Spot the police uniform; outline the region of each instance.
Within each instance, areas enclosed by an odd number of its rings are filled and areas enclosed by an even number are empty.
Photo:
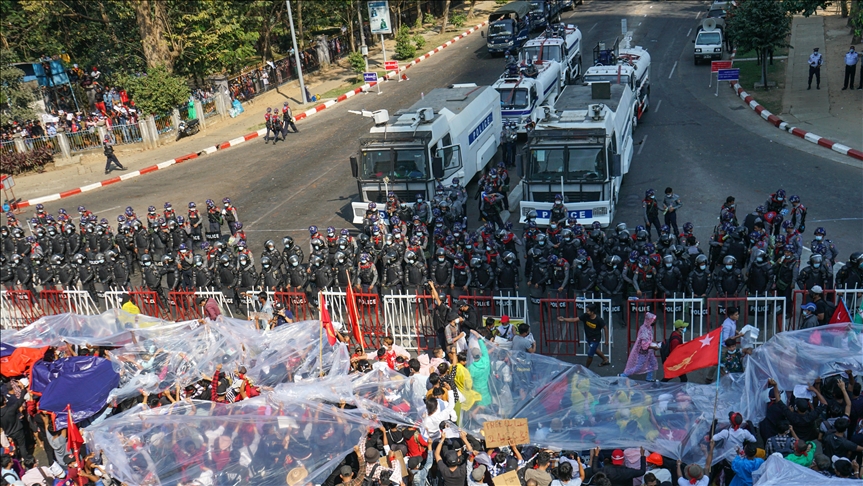
[[[815,48],[813,53],[809,57],[808,62],[809,68],[808,85],[807,89],[811,89],[811,85],[813,76],[815,77],[816,81],[816,88],[820,90],[820,78],[821,80],[820,72],[821,66],[823,63],[823,57],[818,51],[819,48]]]
[[[298,133],[298,130],[294,122],[294,118],[292,114],[292,111],[289,105],[285,104],[282,109],[283,121],[283,129],[282,127],[283,135],[283,140],[287,132],[288,127],[290,126],[294,133]]]
[[[845,55],[845,73],[844,77],[843,90],[847,89],[849,86],[853,91],[854,87],[854,82],[856,66],[859,56],[853,45]]]

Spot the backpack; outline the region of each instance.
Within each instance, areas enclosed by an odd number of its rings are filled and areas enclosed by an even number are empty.
[[[660,356],[663,361],[667,360],[671,352],[670,347],[670,339],[674,336],[673,332],[672,334],[660,343]]]
[[[372,468],[368,475],[364,476],[361,486],[390,486],[388,481],[385,485],[382,480],[373,478],[378,468],[381,468],[380,464],[375,464]]]

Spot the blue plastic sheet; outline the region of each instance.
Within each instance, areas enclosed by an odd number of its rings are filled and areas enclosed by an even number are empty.
[[[67,406],[71,407],[73,420],[77,423],[94,415],[105,407],[111,392],[119,384],[119,376],[107,359],[96,357],[87,356],[64,358],[52,363],[47,384],[42,391],[42,396],[39,402],[39,409],[55,413],[55,427],[61,429],[67,427]]]

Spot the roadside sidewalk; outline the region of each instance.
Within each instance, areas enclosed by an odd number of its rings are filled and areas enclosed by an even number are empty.
[[[831,12],[819,12],[818,16],[805,17],[795,16],[792,22],[792,30],[786,79],[782,118],[790,125],[816,134],[827,139],[858,149],[863,148],[863,90],[841,90],[844,73],[844,55],[849,49],[851,37],[845,24],[847,20]],[[815,47],[819,47],[825,61],[821,70],[821,89],[817,90],[814,78],[812,89],[808,91],[808,58]],[[855,89],[859,80],[855,79]]]
[[[301,95],[298,81],[291,82],[261,95],[244,105],[245,111],[235,118],[210,118],[205,129],[191,137],[176,141],[172,138],[162,141],[163,145],[153,150],[143,150],[142,145],[116,146],[116,154],[128,171],[115,171],[108,175],[104,173],[105,158],[99,150],[82,154],[80,164],[56,167],[41,173],[34,173],[15,176],[15,193],[22,209],[39,202],[45,202],[92,190],[197,158],[264,135],[263,114],[267,107],[281,107],[285,100],[289,103],[299,124],[302,119],[369,88],[368,84],[355,88],[357,77],[345,58],[338,64],[334,64],[324,71],[305,76],[306,89],[313,95],[321,95],[333,91],[343,94],[337,98],[327,98],[301,105]],[[448,29],[445,35],[429,29],[424,35],[429,45],[438,46],[427,52],[420,48],[414,61],[400,61],[401,73],[390,73],[390,81],[405,73],[404,69],[442,50],[456,40],[476,31],[476,27],[496,5],[493,0],[478,1],[473,15],[465,26],[457,30]],[[369,71],[384,71],[383,53],[378,45],[369,52]],[[387,60],[392,60],[395,52],[395,39],[386,39]]]

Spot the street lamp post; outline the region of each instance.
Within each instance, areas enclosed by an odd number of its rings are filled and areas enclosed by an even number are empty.
[[[295,61],[297,69],[301,93],[302,104],[305,104],[309,101],[306,97],[306,90],[305,88],[299,52],[297,44],[295,31],[292,16],[290,0],[286,0],[293,45]]]

